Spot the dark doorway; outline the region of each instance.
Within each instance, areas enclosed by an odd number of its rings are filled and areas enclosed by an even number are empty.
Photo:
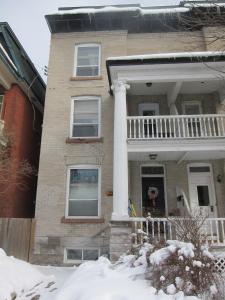
[[[144,217],[148,215],[148,213],[150,213],[152,217],[165,217],[165,203],[164,182],[164,178],[162,177],[142,177],[142,207],[143,215]]]

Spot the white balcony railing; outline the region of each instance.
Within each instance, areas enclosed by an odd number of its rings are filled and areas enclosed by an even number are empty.
[[[132,221],[133,235],[134,235],[133,242],[135,245],[142,244],[145,234],[152,240],[157,241],[175,240],[179,239],[176,229],[176,223],[169,219],[165,218],[153,218],[149,219],[143,218],[130,218],[131,223]],[[201,228],[202,238],[204,241],[212,246],[225,246],[225,218],[206,218]],[[178,218],[183,222],[186,218]]]
[[[218,138],[225,137],[225,115],[219,114],[207,114],[202,115],[195,115],[153,116],[127,116],[128,128],[128,139],[140,139],[144,140],[149,139],[188,139],[211,138]]]

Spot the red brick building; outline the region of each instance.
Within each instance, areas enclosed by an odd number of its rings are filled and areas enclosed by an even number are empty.
[[[36,69],[10,27],[7,23],[0,23],[0,125],[1,137],[6,133],[12,136],[13,140],[10,157],[12,162],[10,166],[10,171],[13,175],[20,166],[21,162],[27,160],[37,171],[38,169],[41,135],[41,130],[46,86]],[[7,192],[1,193],[0,187],[0,217],[33,217],[35,204],[37,177],[34,175],[26,179],[26,189],[22,189],[15,185],[9,185]]]

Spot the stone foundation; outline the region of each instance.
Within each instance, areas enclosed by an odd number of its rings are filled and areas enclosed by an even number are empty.
[[[110,241],[109,245],[110,255],[110,260],[113,262],[117,261],[120,256],[124,253],[131,250],[131,226],[130,222],[123,222],[113,221],[111,222],[110,235]]]

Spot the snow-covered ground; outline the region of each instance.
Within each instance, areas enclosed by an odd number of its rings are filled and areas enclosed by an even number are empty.
[[[8,256],[1,249],[0,254],[0,300],[9,300],[13,299],[20,300],[105,300],[135,300],[139,299],[144,300],[196,300],[196,297],[184,297],[183,292],[179,292],[173,295],[167,295],[160,291],[157,292],[144,277],[147,264],[140,258],[137,262],[134,255],[127,255],[123,257],[119,263],[113,265],[107,258],[101,257],[98,261],[85,263],[78,267],[67,268],[53,267],[47,267],[33,266],[28,263],[22,261]]]

